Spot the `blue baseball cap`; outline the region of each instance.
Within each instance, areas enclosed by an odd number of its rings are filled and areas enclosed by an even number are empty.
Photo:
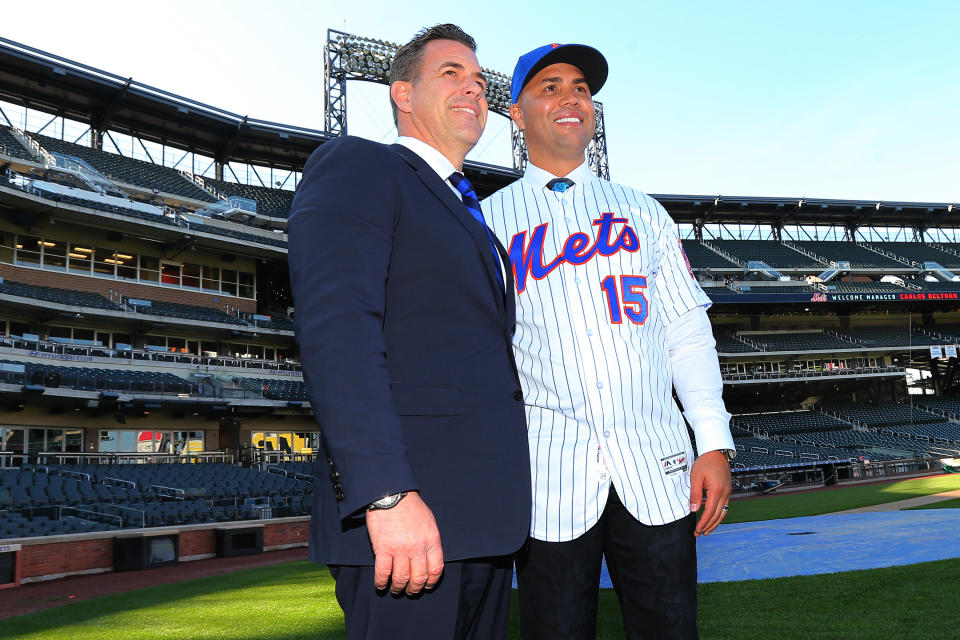
[[[542,69],[552,64],[569,63],[582,71],[593,96],[603,87],[608,75],[608,65],[603,55],[595,48],[579,44],[560,44],[554,43],[539,47],[519,57],[512,76],[511,97],[512,103],[516,104],[525,85]]]

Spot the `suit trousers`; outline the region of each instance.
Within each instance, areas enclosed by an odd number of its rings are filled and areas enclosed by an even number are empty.
[[[388,590],[377,591],[374,586],[374,572],[372,566],[329,566],[336,583],[336,597],[344,613],[348,640],[403,640],[407,639],[466,640],[502,640],[506,635],[513,570],[513,558],[508,556],[445,562],[442,578],[434,589],[415,596],[393,595]]]
[[[568,542],[546,542],[530,538],[516,560],[520,619],[523,640],[595,640],[601,563],[604,558],[619,601],[627,640],[698,639],[697,623],[695,515],[691,514],[675,522],[660,526],[643,525],[630,514],[611,486],[607,503],[598,523],[580,537]]]

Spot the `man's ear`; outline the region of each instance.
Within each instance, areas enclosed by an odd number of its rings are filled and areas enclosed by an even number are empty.
[[[396,81],[390,85],[390,95],[399,112],[410,113],[412,109],[411,104],[411,83],[404,81]]]
[[[522,111],[518,103],[510,104],[509,111],[510,117],[520,130],[525,130]]]

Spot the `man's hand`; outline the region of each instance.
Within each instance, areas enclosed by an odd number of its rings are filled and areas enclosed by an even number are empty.
[[[394,595],[405,591],[409,595],[420,593],[424,588],[432,589],[440,579],[443,569],[443,555],[439,533],[433,514],[416,492],[410,492],[395,506],[389,509],[373,510],[366,513],[367,528],[375,556],[375,588],[384,589],[389,585]]]
[[[704,491],[706,491],[706,499],[703,512],[697,524],[695,536],[706,535],[715,529],[718,524],[724,519],[731,489],[731,476],[728,462],[725,455],[720,451],[710,451],[701,455],[694,463],[691,472],[690,510],[695,513],[699,508]]]

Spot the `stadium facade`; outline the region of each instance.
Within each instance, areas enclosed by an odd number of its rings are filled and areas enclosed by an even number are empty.
[[[0,541],[24,542],[44,536],[80,536],[167,526],[211,527],[244,521],[300,525],[292,539],[274,535],[274,546],[297,544],[309,513],[313,457],[318,437],[297,359],[286,260],[286,219],[302,167],[313,149],[345,131],[345,82],[351,78],[383,82],[391,45],[333,32],[328,43],[328,132],[251,119],[0,38],[0,512]],[[680,225],[691,267],[714,303],[711,310],[738,451],[734,473],[740,490],[783,482],[826,482],[934,468],[960,454],[957,348],[960,340],[960,224],[956,204],[654,194]],[[466,173],[483,197],[517,178],[525,157],[519,132],[514,132],[514,167],[467,163]],[[591,146],[592,167],[600,176],[608,172],[603,130]],[[503,103],[502,86],[491,82],[491,105]]]

